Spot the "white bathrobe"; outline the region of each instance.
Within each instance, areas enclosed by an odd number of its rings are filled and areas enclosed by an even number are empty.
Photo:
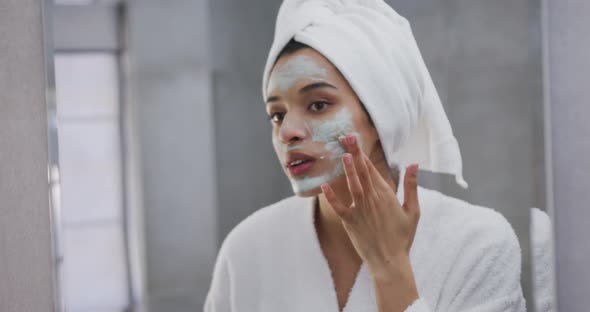
[[[525,304],[520,283],[521,267],[521,250],[516,236],[511,226],[501,214],[491,209],[474,205],[429,189],[418,187],[421,215],[416,234],[410,253],[410,258],[420,298],[407,308],[406,312],[448,311],[453,312],[486,312],[525,311]],[[314,197],[304,198],[293,196],[256,211],[236,226],[225,239],[219,252],[213,275],[212,283],[204,305],[205,312],[289,311],[310,312],[339,312],[337,297],[329,266],[322,252],[315,230],[313,209]],[[343,312],[374,312],[378,311],[372,278],[368,269],[363,262]]]

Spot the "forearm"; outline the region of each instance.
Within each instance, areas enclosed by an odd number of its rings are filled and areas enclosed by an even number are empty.
[[[376,297],[379,312],[403,312],[419,297],[410,262],[408,256],[403,256],[393,260],[371,265],[369,266],[372,274]]]

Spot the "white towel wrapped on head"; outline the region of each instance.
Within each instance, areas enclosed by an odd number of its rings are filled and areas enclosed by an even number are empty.
[[[421,169],[454,175],[458,184],[466,188],[467,184],[462,175],[462,162],[459,147],[432,80],[414,38],[408,21],[381,0],[286,0],[282,4],[277,17],[274,40],[267,59],[263,77],[263,97],[267,96],[267,87],[270,73],[278,55],[291,39],[310,46],[324,56],[342,73],[369,113],[378,132],[388,165],[393,168],[398,165],[404,167],[412,163],[418,163]]]

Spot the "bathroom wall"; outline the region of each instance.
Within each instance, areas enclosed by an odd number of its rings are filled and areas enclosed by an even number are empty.
[[[52,235],[50,227],[50,213],[48,195],[48,172],[46,84],[44,65],[44,55],[41,1],[29,0],[8,0],[0,2],[0,312],[31,312],[52,311],[55,303],[53,281],[54,277],[52,251]]]
[[[200,0],[162,1],[152,0],[128,1],[128,66],[130,100],[129,117],[134,120],[139,166],[141,170],[146,272],[147,304],[150,311],[200,311],[209,285],[216,251],[217,232],[215,159],[213,148],[213,115],[211,97],[211,75],[209,57],[208,1]]]
[[[212,34],[210,47],[213,69],[213,99],[215,134],[215,151],[217,163],[216,171],[218,192],[218,246],[230,230],[240,221],[257,209],[292,194],[290,185],[271,146],[271,125],[266,115],[265,106],[261,92],[261,80],[265,59],[272,40],[276,15],[281,1],[255,0],[250,1],[218,0],[211,1],[210,8],[211,15],[210,24]]]
[[[590,39],[587,34],[590,27],[590,2],[583,0],[573,0],[555,1],[545,0],[544,35],[546,51],[545,65],[548,105],[548,139],[551,143],[547,151],[549,169],[553,178],[548,189],[551,200],[555,234],[556,288],[559,311],[585,311],[590,305],[590,271],[588,265],[590,261],[590,244],[586,241],[590,234],[590,174],[590,125],[588,118],[590,111],[588,80],[590,73],[590,63],[587,58],[590,53]]]

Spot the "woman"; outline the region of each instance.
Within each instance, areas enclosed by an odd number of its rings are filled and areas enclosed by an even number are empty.
[[[520,283],[520,249],[514,231],[502,216],[490,209],[471,205],[463,201],[417,186],[417,168],[455,174],[458,184],[467,187],[462,177],[460,152],[441,104],[406,21],[382,1],[310,1],[284,1],[279,12],[275,36],[263,77],[263,91],[268,115],[273,125],[272,135],[274,148],[296,195],[259,210],[244,220],[228,234],[219,252],[210,289],[205,304],[207,311],[525,311]],[[401,174],[397,168],[409,164]]]

